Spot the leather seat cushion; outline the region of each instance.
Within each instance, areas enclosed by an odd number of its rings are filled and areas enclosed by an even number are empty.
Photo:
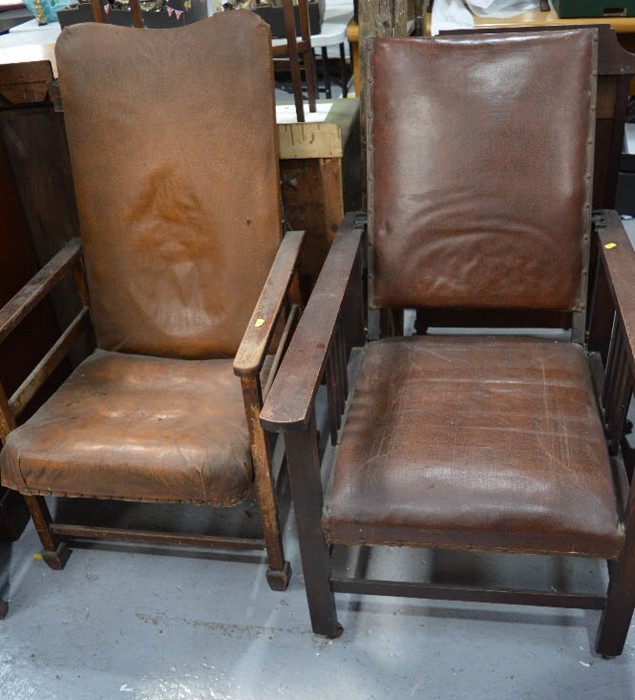
[[[624,542],[616,488],[584,351],[573,344],[532,338],[467,336],[391,338],[371,344],[364,355],[325,499],[323,522],[328,542],[360,542],[543,553],[575,553],[606,557],[616,557]]]
[[[253,479],[249,437],[240,383],[233,373],[231,360],[209,360],[201,361],[146,357],[97,350],[82,363],[65,383],[26,424],[11,432],[0,455],[2,484],[26,494],[59,495],[164,502],[188,502],[229,507],[248,496]]]

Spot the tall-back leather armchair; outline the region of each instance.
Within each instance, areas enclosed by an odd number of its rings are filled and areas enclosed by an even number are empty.
[[[270,33],[266,24],[250,12],[231,12],[180,29],[147,31],[96,24],[79,25],[63,30],[56,52],[82,239],[67,246],[0,314],[0,340],[66,272],[75,271],[84,305],[45,364],[48,369],[90,319],[96,348],[31,420],[16,428],[16,419],[31,392],[28,382],[13,397],[0,396],[2,419],[1,483],[25,495],[42,540],[44,561],[55,568],[63,567],[67,554],[63,538],[107,536],[116,539],[266,549],[269,562],[268,579],[272,588],[286,588],[290,569],[284,558],[268,441],[257,421],[267,373],[274,372],[297,312],[289,297],[302,233],[282,233]],[[44,495],[230,507],[255,496],[262,520],[262,537],[247,539],[103,529],[53,523],[44,499]],[[278,348],[278,360],[264,362]]]
[[[414,39],[377,39],[368,47],[368,217],[350,215],[337,237],[261,414],[263,425],[284,433],[313,631],[333,638],[340,633],[333,596],[338,592],[602,609],[596,648],[602,656],[621,654],[635,603],[635,519],[633,491],[620,449],[633,382],[635,254],[614,211],[591,213],[597,72],[597,32],[593,28],[562,31]],[[372,578],[375,545],[597,558],[610,561],[607,595],[585,594],[565,587],[528,590],[399,580],[389,574]],[[463,327],[451,332],[405,337],[394,320],[407,308],[493,311],[518,320],[517,332],[476,334]],[[333,448],[324,454],[325,486],[321,483],[315,396],[323,376],[329,389],[329,418]],[[606,312],[615,323],[607,355],[587,343],[586,315],[590,313],[589,338]],[[565,327],[559,337],[520,328],[534,311],[560,319]],[[345,572],[332,565],[331,550],[366,545],[372,551]],[[367,241],[367,285],[362,285],[362,244]],[[589,274],[595,277],[593,307],[586,307]],[[590,267],[592,235],[598,267]],[[368,289],[368,317],[364,314],[363,290]]]

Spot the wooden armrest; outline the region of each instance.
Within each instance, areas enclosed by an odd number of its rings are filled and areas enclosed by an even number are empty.
[[[290,231],[285,234],[262,291],[246,330],[233,363],[234,373],[239,377],[257,374],[261,370],[267,349],[275,329],[297,265],[299,253],[304,239],[305,231]]]
[[[606,272],[607,280],[617,315],[620,321],[627,341],[628,354],[632,370],[635,374],[635,252],[625,231],[621,220],[616,212],[608,210],[602,212],[596,225],[598,233],[599,249]]]
[[[7,336],[33,309],[38,303],[42,301],[59,280],[71,269],[81,254],[81,242],[78,238],[70,241],[15,295],[0,310],[0,343],[4,340]]]
[[[356,227],[355,214],[347,215],[333,243],[310,298],[261,412],[261,422],[265,429],[276,432],[300,430],[306,427],[310,418],[313,402],[323,374],[328,351],[347,288],[356,263],[363,231]]]

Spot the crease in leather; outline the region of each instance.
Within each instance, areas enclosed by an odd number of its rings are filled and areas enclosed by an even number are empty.
[[[163,502],[182,502],[227,506],[240,502],[249,495],[253,481],[250,445],[240,382],[234,375],[231,360],[185,360],[147,357],[98,350],[79,366],[65,383],[36,413],[27,423],[11,432],[0,454],[0,468],[3,484],[24,493],[62,495]]]
[[[372,300],[376,307],[524,308],[574,310],[582,304],[583,235],[589,234],[592,155],[588,142],[594,126],[592,76],[595,53],[589,31],[570,30],[565,32],[512,35],[465,36],[374,40],[370,54],[369,161],[369,229],[373,244]]]
[[[614,480],[584,352],[579,346],[532,338],[460,336],[385,339],[367,346],[325,499],[324,526],[329,541],[365,540],[396,543],[428,541],[440,546],[472,548],[483,546],[510,550],[592,553],[612,557],[624,544]]]
[[[107,350],[171,357],[203,358],[234,357],[281,240],[281,216],[270,34],[267,25],[250,12],[224,13],[182,28],[142,32],[126,27],[90,24],[66,28],[55,46],[97,344]]]

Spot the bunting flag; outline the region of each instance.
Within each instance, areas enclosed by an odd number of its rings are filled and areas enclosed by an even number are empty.
[[[178,10],[174,8],[173,8],[166,3],[165,7],[170,18],[174,14],[176,15],[176,19],[179,20],[183,14],[185,10]]]

